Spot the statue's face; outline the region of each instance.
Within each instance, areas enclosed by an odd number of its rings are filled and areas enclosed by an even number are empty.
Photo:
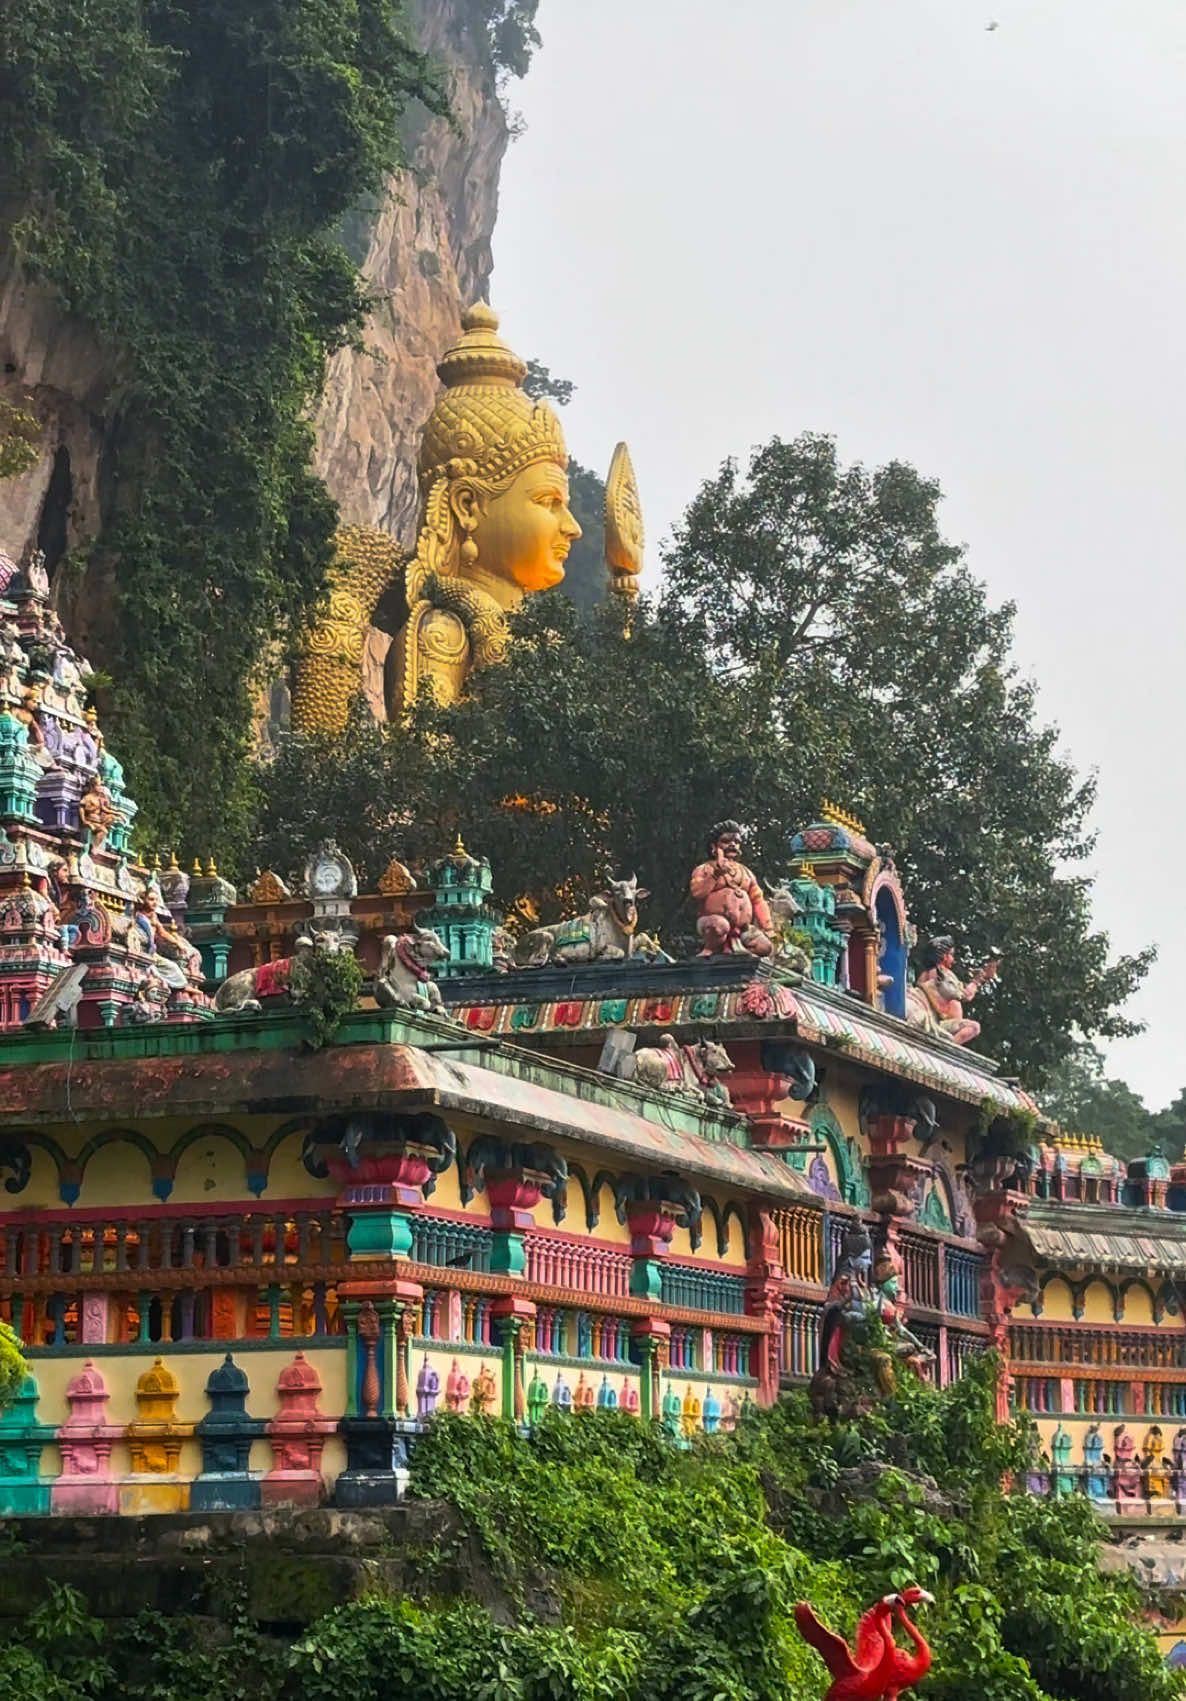
[[[514,582],[523,592],[543,591],[559,583],[564,577],[564,562],[571,546],[581,535],[581,529],[569,508],[568,476],[555,461],[541,460],[522,469],[504,491],[487,499],[474,534],[480,564],[488,570]]]

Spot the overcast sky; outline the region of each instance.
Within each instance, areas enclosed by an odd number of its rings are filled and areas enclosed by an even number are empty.
[[[573,454],[604,470],[617,438],[630,441],[647,516],[649,573],[657,571],[657,544],[708,473],[775,433],[834,432],[846,460],[908,459],[945,488],[944,523],[996,600],[1016,599],[1019,662],[1041,682],[1041,705],[1079,766],[1099,769],[1096,918],[1121,950],[1157,941],[1162,958],[1131,1008],[1148,1032],[1111,1048],[1109,1062],[1157,1107],[1186,1082],[1186,923],[1180,866],[1186,829],[1181,746],[1186,698],[1183,451],[1186,435],[1186,0],[540,0],[542,51],[511,97],[528,124],[505,164],[492,296],[513,345],[579,386],[565,419]]]

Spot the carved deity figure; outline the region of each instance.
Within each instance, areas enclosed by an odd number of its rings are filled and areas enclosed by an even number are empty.
[[[495,1382],[492,1374],[487,1365],[483,1363],[477,1376],[474,1380],[471,1398],[471,1414],[482,1415],[489,1413],[493,1408],[496,1392]]]
[[[908,1025],[937,1034],[955,1044],[968,1044],[980,1034],[980,1024],[964,1016],[964,1002],[973,1000],[985,985],[997,976],[999,965],[997,958],[992,958],[978,969],[967,982],[963,982],[955,970],[954,943],[950,936],[938,936],[929,942],[923,953],[924,966],[914,987],[907,988],[906,1019]]]
[[[147,948],[157,960],[167,965],[179,965],[185,977],[200,979],[202,975],[201,955],[195,946],[184,936],[163,904],[155,885],[149,884],[135,905],[135,922]],[[166,974],[162,977],[172,984],[177,979]]]
[[[1137,1456],[1136,1442],[1128,1432],[1124,1424],[1119,1424],[1113,1431],[1114,1492],[1119,1512],[1132,1514],[1142,1509],[1139,1504],[1143,1499],[1143,1482],[1141,1466]]]
[[[84,850],[92,854],[102,849],[116,817],[110,793],[98,775],[94,775],[87,783],[78,803],[78,813],[79,823],[85,834]]]
[[[737,821],[725,820],[712,827],[707,839],[708,860],[695,867],[690,879],[690,894],[699,907],[698,932],[702,942],[702,955],[737,953],[766,957],[772,953],[772,917],[760,884],[750,869],[740,860],[742,849],[742,829]]]
[[[1098,1422],[1093,1422],[1089,1427],[1084,1438],[1083,1448],[1085,1475],[1084,1482],[1087,1495],[1094,1501],[1103,1501],[1109,1498],[1108,1468],[1111,1462],[1110,1456],[1106,1453],[1104,1439]]]
[[[459,1367],[458,1361],[453,1359],[446,1381],[445,1401],[447,1410],[454,1413],[460,1412],[470,1394],[470,1382],[468,1377]]]
[[[437,366],[444,387],[425,427],[419,457],[421,528],[414,556],[401,568],[391,538],[355,527],[339,535],[339,561],[332,573],[324,613],[310,631],[294,676],[293,720],[298,729],[340,729],[359,683],[366,629],[372,622],[393,634],[385,665],[384,695],[389,718],[399,717],[426,683],[443,703],[456,699],[469,673],[501,658],[507,643],[506,617],[528,593],[549,589],[563,579],[565,558],[582,532],[569,507],[566,446],[558,417],[546,401],[533,401],[521,387],[528,368],[498,335],[498,318],[481,302],[463,314],[461,335]]]
[[[1053,1467],[1053,1491],[1056,1499],[1073,1496],[1075,1486],[1074,1479],[1070,1466],[1070,1460],[1073,1444],[1071,1435],[1060,1422],[1052,1436],[1050,1449]]]
[[[1153,1425],[1146,1432],[1144,1443],[1144,1452],[1146,1472],[1146,1489],[1150,1499],[1168,1499],[1170,1495],[1170,1475],[1165,1459],[1165,1447],[1163,1433],[1159,1425]]]
[[[661,1421],[670,1436],[677,1440],[682,1434],[682,1406],[680,1398],[674,1387],[668,1384],[665,1389],[661,1404]]]
[[[440,1376],[425,1354],[416,1382],[417,1416],[422,1421],[431,1416],[435,1410],[440,1390]]]
[[[896,1367],[900,1365],[922,1378],[935,1356],[905,1325],[905,1310],[900,1291],[900,1271],[896,1260],[887,1249],[878,1259],[873,1274],[876,1296],[876,1312],[888,1338],[888,1352],[877,1350],[872,1354],[881,1392],[887,1395],[894,1391]]]
[[[1186,1429],[1179,1428],[1175,1435],[1172,1447],[1173,1471],[1173,1482],[1175,1498],[1180,1508],[1186,1504]]]
[[[537,1367],[527,1391],[528,1422],[533,1426],[539,1424],[549,1404],[549,1394],[547,1386]]]
[[[849,1385],[852,1381],[844,1362],[846,1345],[864,1337],[875,1300],[871,1283],[873,1252],[869,1234],[862,1226],[847,1233],[825,1300],[821,1324],[819,1366],[812,1379],[809,1396],[817,1412],[830,1416],[868,1405]]]

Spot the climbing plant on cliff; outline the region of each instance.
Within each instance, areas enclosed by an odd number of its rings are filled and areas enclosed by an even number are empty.
[[[87,640],[117,681],[103,720],[134,781],[148,843],[184,833],[190,843],[225,847],[241,825],[253,673],[263,654],[319,594],[337,514],[310,469],[309,406],[319,390],[326,354],[358,334],[366,307],[357,276],[335,234],[336,222],[398,162],[397,119],[415,98],[442,112],[442,87],[411,39],[400,0],[108,0],[67,8],[49,0],[7,0],[0,17],[0,143],[8,236],[24,268],[94,331],[118,402],[103,472],[111,516],[87,567],[105,616]]]
[[[746,1417],[736,1435],[702,1436],[685,1450],[658,1428],[619,1412],[548,1413],[527,1437],[505,1421],[440,1414],[412,1452],[412,1495],[451,1505],[457,1537],[402,1551],[400,1595],[347,1601],[287,1639],[255,1633],[247,1611],[292,1624],[350,1573],[335,1562],[311,1577],[308,1546],[286,1553],[283,1527],[271,1532],[267,1566],[244,1554],[245,1601],[212,1636],[210,1621],[147,1615],[124,1625],[92,1621],[70,1593],[12,1622],[0,1647],[0,1682],[7,1692],[82,1701],[116,1694],[137,1701],[476,1701],[820,1701],[829,1678],[794,1626],[793,1603],[805,1597],[831,1626],[850,1635],[858,1612],[887,1591],[917,1581],[937,1596],[918,1616],[935,1656],[918,1701],[1182,1701],[1183,1679],[1163,1665],[1134,1583],[1099,1571],[1101,1527],[1085,1501],[1037,1501],[1003,1488],[1029,1461],[1031,1430],[995,1423],[990,1359],[943,1392],[912,1384],[869,1416],[839,1427],[813,1419],[801,1394]],[[390,1558],[395,1525],[342,1533],[342,1551]]]

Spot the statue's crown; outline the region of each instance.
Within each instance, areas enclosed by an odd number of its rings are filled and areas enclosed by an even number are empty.
[[[457,461],[472,462],[472,476],[482,483],[498,483],[536,460],[551,459],[566,467],[568,457],[562,429],[555,413],[545,401],[535,402],[520,388],[527,371],[526,363],[498,336],[498,317],[485,303],[474,304],[463,316],[461,337],[444,355],[436,369],[445,386],[425,427],[419,457],[419,478],[425,491]]]

